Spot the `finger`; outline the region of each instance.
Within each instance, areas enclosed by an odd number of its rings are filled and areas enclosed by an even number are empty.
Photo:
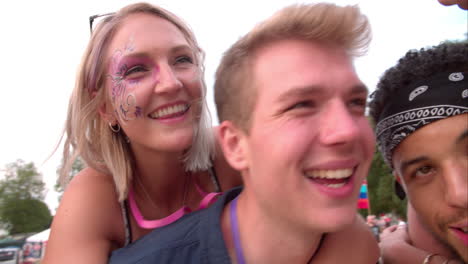
[[[439,0],[439,3],[445,6],[448,6],[456,4],[457,1],[455,0]]]

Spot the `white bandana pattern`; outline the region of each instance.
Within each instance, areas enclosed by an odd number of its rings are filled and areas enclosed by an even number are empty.
[[[440,119],[465,113],[468,113],[468,107],[452,105],[434,105],[436,106],[431,106],[413,109],[401,112],[388,117],[379,122],[376,127],[376,137],[379,138],[379,146],[386,160],[390,165],[392,150],[405,138],[416,130],[425,125]],[[385,144],[381,144],[381,142],[385,142]]]
[[[456,84],[455,88],[447,86],[446,93],[436,95],[430,93],[431,85],[420,85],[406,93],[406,101],[414,104],[413,100],[420,96],[423,96],[419,102],[419,107],[408,109],[410,107],[397,99],[404,100],[403,98],[396,95],[393,102],[394,106],[389,104],[391,110],[398,112],[384,118],[377,123],[375,131],[379,148],[387,163],[392,167],[391,158],[394,148],[400,144],[404,139],[418,129],[435,121],[460,114],[468,113],[468,103],[465,98],[468,98],[468,89],[458,90],[463,86],[466,81],[462,72],[453,72],[439,80],[449,80],[447,84],[442,83],[432,87],[436,91],[445,86],[451,83]],[[426,81],[430,83],[437,79],[437,75],[434,79]],[[439,104],[432,104],[437,102],[438,100]],[[399,107],[402,110],[398,111]],[[451,89],[458,89],[456,91]],[[428,93],[428,95],[422,95]]]

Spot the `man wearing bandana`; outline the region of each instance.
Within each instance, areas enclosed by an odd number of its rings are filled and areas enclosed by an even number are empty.
[[[376,124],[376,134],[378,146],[387,164],[391,167],[396,180],[396,190],[400,197],[408,196],[408,228],[391,227],[383,233],[381,247],[385,263],[443,263],[468,263],[468,42],[464,42],[446,42],[430,48],[409,51],[396,65],[385,72],[378,85],[370,105],[370,112]]]

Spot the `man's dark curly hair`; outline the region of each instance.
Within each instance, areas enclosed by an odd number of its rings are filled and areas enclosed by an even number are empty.
[[[388,103],[392,95],[401,88],[405,87],[416,80],[422,80],[436,73],[442,72],[457,71],[468,72],[468,41],[462,41],[460,42],[444,42],[436,46],[428,48],[423,48],[419,50],[411,50],[407,52],[405,56],[401,58],[395,66],[387,70],[383,75],[380,80],[369,104],[371,116],[376,123],[381,120],[379,118],[386,103]]]

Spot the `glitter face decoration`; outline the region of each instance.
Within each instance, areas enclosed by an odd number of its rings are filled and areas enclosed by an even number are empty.
[[[139,81],[138,79],[133,79],[128,77],[129,73],[134,73],[140,70],[139,66],[134,66],[140,64],[140,62],[146,62],[145,59],[133,58],[124,58],[124,55],[134,50],[133,40],[131,39],[125,46],[123,50],[116,50],[111,59],[109,73],[107,77],[111,79],[111,98],[116,114],[122,122],[133,120],[142,116],[143,111],[141,107],[137,105],[137,99],[134,92],[135,88],[138,87]]]
[[[118,118],[122,125],[129,121],[141,118],[143,118],[147,110],[142,108],[151,106],[147,103],[153,95],[161,92],[166,93],[166,87],[171,87],[168,89],[178,89],[182,87],[184,91],[177,96],[180,100],[187,100],[188,108],[198,105],[201,99],[200,94],[202,90],[201,83],[201,71],[196,63],[195,56],[190,47],[181,41],[170,41],[169,44],[160,45],[154,44],[156,46],[160,46],[164,47],[163,52],[159,51],[155,54],[153,48],[145,48],[152,47],[153,43],[147,44],[142,38],[138,38],[136,42],[131,36],[130,39],[113,48],[109,62],[107,76],[107,88],[110,96],[110,100],[114,110],[115,117]],[[193,107],[191,113],[196,116],[202,111],[198,107]],[[132,43],[141,43],[144,48],[137,47]],[[165,67],[164,73],[160,67]],[[161,86],[157,85],[162,82],[165,83]],[[148,89],[153,89],[151,94]]]

